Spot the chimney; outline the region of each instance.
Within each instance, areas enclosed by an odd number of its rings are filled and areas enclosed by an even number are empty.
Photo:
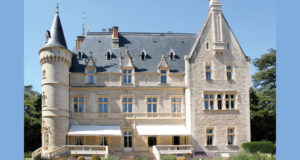
[[[77,36],[76,44],[75,49],[77,50],[83,41],[84,40],[84,36]]]
[[[118,30],[118,26],[114,26],[112,29],[112,47],[115,48],[119,48],[119,41]]]

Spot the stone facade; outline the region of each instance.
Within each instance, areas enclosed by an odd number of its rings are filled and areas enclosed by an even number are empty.
[[[152,126],[167,125],[174,126],[183,125],[190,135],[177,135],[172,133],[168,136],[153,135],[149,137],[156,137],[155,145],[194,145],[194,153],[203,153],[217,155],[224,153],[232,154],[241,150],[241,144],[250,141],[250,116],[249,89],[251,85],[250,58],[245,55],[230,28],[222,13],[220,1],[216,0],[211,0],[208,16],[199,34],[192,35],[186,34],[140,34],[139,36],[151,37],[151,43],[160,43],[160,38],[165,36],[168,41],[173,37],[182,38],[181,43],[177,44],[172,48],[168,46],[176,43],[162,43],[170,52],[169,54],[151,53],[151,49],[145,49],[141,52],[147,52],[148,61],[133,55],[135,43],[125,49],[122,38],[129,39],[134,35],[130,33],[118,33],[118,26],[112,32],[98,33],[90,33],[79,37],[74,51],[69,51],[66,45],[60,21],[57,13],[47,39],[46,45],[39,51],[43,74],[42,84],[43,98],[42,118],[43,154],[47,154],[65,145],[75,145],[84,143],[80,145],[101,145],[104,137],[110,152],[125,152],[125,134],[131,131],[131,151],[147,151],[152,149],[148,136],[141,136],[137,129],[137,125],[147,125]],[[122,132],[122,136],[87,136],[81,135],[69,136],[70,128],[77,125],[86,126],[100,126],[119,125]],[[116,62],[115,65],[109,57],[101,64],[101,56],[106,57],[108,52],[101,55],[94,53],[84,53],[84,48],[92,48],[88,40],[94,40],[103,45],[104,51],[108,48]],[[123,98],[131,98],[130,102],[132,110],[123,108],[124,102]],[[106,98],[107,109],[99,108],[99,103],[104,104],[99,98]],[[149,98],[155,98],[151,110],[148,109]],[[94,39],[98,37],[110,36],[107,41]],[[189,54],[175,47],[186,47]],[[157,63],[153,65],[150,59],[157,59]],[[144,61],[145,65],[143,69],[138,66]],[[124,76],[129,79],[128,75],[132,77],[124,83]],[[187,44],[190,40],[192,45],[188,49]],[[85,61],[82,60],[82,52],[86,57]],[[166,83],[161,79],[166,75]],[[132,72],[128,73],[124,74],[125,69]],[[179,105],[180,109],[171,107]],[[144,43],[144,48],[149,44]],[[80,103],[78,98],[82,98]],[[158,52],[167,52],[163,50]],[[98,52],[97,48],[94,52]],[[112,67],[116,65],[120,67]],[[178,99],[178,103],[174,102]]]

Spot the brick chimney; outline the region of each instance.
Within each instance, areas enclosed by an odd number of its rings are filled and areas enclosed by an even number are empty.
[[[118,26],[114,26],[112,29],[112,47],[115,48],[119,48],[119,41],[118,30]]]
[[[83,41],[84,40],[84,36],[77,36],[76,44],[75,49],[77,50]]]

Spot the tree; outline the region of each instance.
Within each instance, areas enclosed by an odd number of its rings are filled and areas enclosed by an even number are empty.
[[[254,60],[253,63],[258,70],[259,71],[252,76],[254,87],[250,89],[251,118],[251,133],[253,141],[268,140],[275,142],[276,138],[276,50],[270,48],[269,52]]]
[[[32,90],[32,85],[27,85],[29,86],[24,86],[24,140],[25,144],[24,148],[25,152],[29,152],[33,151],[41,146],[41,95],[37,92]]]

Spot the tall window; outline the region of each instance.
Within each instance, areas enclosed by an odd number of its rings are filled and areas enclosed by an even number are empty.
[[[94,74],[93,76],[94,72],[94,69],[90,69],[87,71],[88,75],[88,83],[94,83]]]
[[[235,141],[235,129],[233,128],[228,128],[227,131],[228,136],[227,141],[228,141],[228,145],[234,145],[235,144],[234,139]]]
[[[167,70],[161,70],[161,82],[162,84],[166,84],[167,82]]]
[[[205,110],[214,110],[214,94],[205,94],[204,97]]]
[[[123,81],[122,79],[123,84],[131,84],[132,82],[132,69],[123,69],[122,74],[123,72]]]
[[[147,100],[147,112],[157,112],[157,97],[148,97]]]
[[[100,143],[99,144],[103,146],[107,146],[108,145],[107,141],[107,137],[105,136],[100,136]]]
[[[235,95],[233,94],[226,94],[225,96],[226,108],[227,110],[231,109],[235,109]]]
[[[107,113],[108,112],[109,98],[107,97],[99,97],[98,100],[98,112],[101,113]]]
[[[123,112],[132,112],[133,100],[133,98],[131,97],[123,97],[122,100]]]
[[[211,66],[212,65],[208,64],[205,66],[206,76],[206,80],[211,80],[212,78],[212,73]]]
[[[152,146],[157,145],[157,140],[156,136],[152,137],[148,137],[148,146],[150,147],[154,147]]]
[[[222,105],[223,101],[222,100],[222,94],[218,94],[217,96],[218,110],[222,110]]]
[[[46,103],[47,95],[46,97],[45,92],[43,92],[42,97],[42,106],[45,107],[46,107]]]
[[[214,129],[213,128],[210,128],[206,129],[207,144],[207,146],[211,146],[215,143],[213,143],[214,137]]]
[[[171,111],[174,112],[181,112],[182,98],[177,98],[173,97],[175,98],[171,98]]]
[[[83,112],[84,104],[84,97],[80,96],[76,96],[76,98],[75,96],[73,100],[74,106],[74,110],[72,111],[77,112]]]
[[[131,148],[132,146],[132,139],[133,133],[131,132],[125,131],[124,134],[124,147],[127,148]]]
[[[232,66],[231,65],[227,65],[226,68],[227,76],[227,80],[232,80],[232,71],[233,73]]]

